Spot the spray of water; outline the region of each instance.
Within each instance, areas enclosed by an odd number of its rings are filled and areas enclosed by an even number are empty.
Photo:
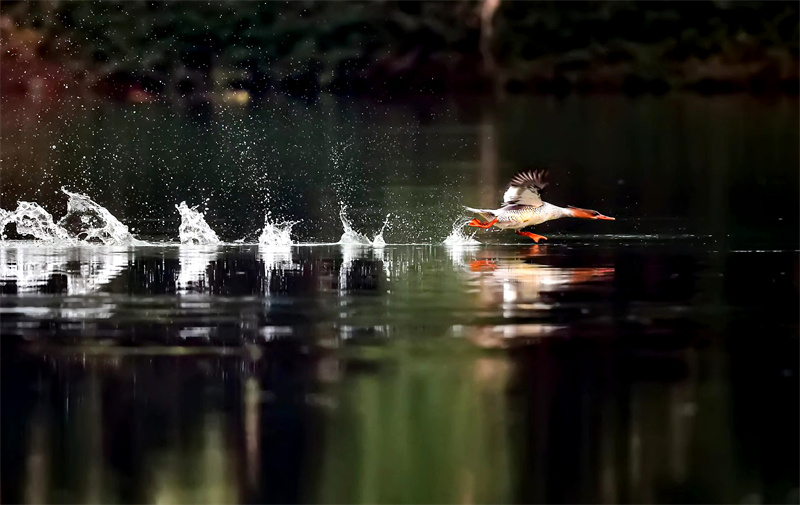
[[[291,231],[294,225],[298,223],[297,221],[285,222],[271,222],[269,213],[266,213],[264,227],[258,241],[260,246],[275,248],[284,248],[291,247],[293,243],[291,236]]]
[[[373,240],[371,245],[376,248],[381,248],[386,246],[386,243],[384,239],[383,234],[389,222],[391,214],[387,214],[386,218],[380,230]]]
[[[480,242],[474,238],[475,232],[470,235],[464,232],[463,227],[468,221],[460,219],[454,222],[453,227],[450,233],[443,242],[443,244],[449,247],[454,247],[475,246],[480,245]]]
[[[272,291],[273,273],[274,271],[292,267],[292,248],[293,242],[291,236],[292,227],[299,222],[272,222],[269,213],[266,213],[264,227],[259,238],[259,253],[265,266],[264,289],[268,294]]]
[[[68,231],[54,221],[53,216],[36,203],[20,201],[15,211],[1,210],[0,215],[0,238],[5,239],[6,227],[11,224],[15,224],[17,233],[23,236],[31,236],[41,241],[70,243],[74,241]]]
[[[377,248],[386,247],[386,243],[383,234],[388,225],[391,214],[387,214],[385,221],[380,230],[372,240],[366,235],[355,230],[346,214],[346,206],[342,205],[340,209],[340,218],[343,228],[343,233],[338,243],[342,245],[351,246],[369,246]]]
[[[0,239],[5,240],[9,225],[15,225],[18,234],[53,243],[74,244],[99,243],[105,245],[146,245],[147,243],[135,238],[121,222],[106,209],[83,194],[71,192],[62,188],[63,192],[69,197],[67,213],[57,223],[49,213],[36,203],[20,202],[15,211],[0,209]],[[197,245],[214,245],[221,244],[219,237],[206,222],[202,212],[182,201],[176,208],[181,216],[179,239],[182,244]],[[364,246],[379,249],[387,246],[384,234],[390,225],[391,213],[387,215],[380,229],[372,239],[355,229],[347,215],[347,206],[341,205],[339,216],[342,224],[343,232],[338,243],[347,246]],[[258,241],[259,245],[268,248],[287,248],[295,244],[291,237],[292,228],[297,222],[272,221],[268,212]],[[474,237],[475,233],[464,232],[465,219],[454,221],[451,231],[442,244],[449,247],[460,247],[481,245]]]
[[[365,235],[355,230],[354,229],[346,214],[346,206],[342,205],[340,209],[340,218],[344,231],[339,241],[339,244],[346,245],[358,245],[371,246],[373,241],[372,241]]]
[[[142,245],[146,243],[138,240],[129,232],[128,227],[124,225],[106,209],[92,200],[88,196],[78,193],[74,193],[62,188],[62,192],[68,195],[67,213],[59,221],[58,225],[68,231],[70,235],[84,242],[93,243],[101,243],[105,245]]]
[[[181,222],[179,228],[179,235],[181,244],[208,245],[213,245],[221,243],[218,236],[209,226],[206,222],[203,214],[195,207],[189,208],[185,201],[176,206],[181,218]]]
[[[0,239],[5,239],[5,229],[6,225],[9,221],[12,214],[12,212],[4,209],[0,208]]]

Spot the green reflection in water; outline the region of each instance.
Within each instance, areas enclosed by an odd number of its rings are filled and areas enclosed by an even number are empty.
[[[351,374],[329,389],[338,401],[338,407],[329,414],[326,423],[326,439],[319,488],[310,500],[331,503],[440,503],[511,502],[514,476],[511,470],[511,452],[506,389],[513,365],[504,357],[491,355],[466,357],[427,356],[410,348],[398,353],[395,360],[383,364],[377,371]]]

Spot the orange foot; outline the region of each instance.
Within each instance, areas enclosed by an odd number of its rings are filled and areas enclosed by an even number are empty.
[[[547,237],[528,232],[517,231],[516,233],[519,235],[525,236],[532,239],[533,240],[537,243],[541,240],[547,240]]]
[[[496,218],[491,221],[484,223],[480,221],[477,219],[472,219],[468,224],[469,226],[474,227],[485,229],[487,229],[494,225],[498,220],[498,218]]]

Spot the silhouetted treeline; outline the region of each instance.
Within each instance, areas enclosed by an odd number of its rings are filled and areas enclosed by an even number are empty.
[[[528,91],[562,94],[574,91],[666,92],[671,89],[695,89],[702,92],[798,92],[798,2],[752,1],[637,2],[620,0],[585,2],[528,2],[504,0],[325,2],[300,1],[280,2],[169,2],[136,0],[95,2],[55,0],[47,1],[4,1],[0,7],[6,76],[2,81],[6,91],[25,90],[28,73],[18,69],[27,61],[59,62],[59,69],[42,73],[63,73],[105,93],[123,97],[134,91],[145,95],[184,96],[230,90],[245,90],[254,95],[276,90],[306,97],[322,91],[349,94]]]

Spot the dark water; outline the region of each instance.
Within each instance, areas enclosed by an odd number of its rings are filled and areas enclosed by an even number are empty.
[[[798,462],[798,124],[797,101],[680,97],[633,101],[604,97],[562,101],[517,98],[494,107],[468,102],[435,101],[410,107],[331,100],[313,104],[278,102],[249,109],[214,109],[197,114],[154,106],[135,108],[74,102],[51,112],[17,104],[3,105],[1,204],[8,210],[18,199],[36,201],[57,217],[65,211],[64,183],[89,195],[154,245],[141,247],[59,246],[13,241],[0,245],[2,360],[2,498],[6,502],[255,502],[505,503],[510,502],[651,502],[798,503]],[[479,232],[480,247],[439,246],[466,204],[491,206],[511,173],[527,164],[553,166],[547,201],[593,208],[617,217],[615,222],[559,221],[536,229],[551,240],[536,247],[511,234]],[[284,219],[302,219],[295,237],[303,242],[335,242],[342,233],[338,205],[345,203],[357,229],[373,234],[391,212],[386,249],[329,245],[270,250],[253,245],[178,246],[176,202],[206,205],[208,222],[226,240],[255,240],[267,210]]]

